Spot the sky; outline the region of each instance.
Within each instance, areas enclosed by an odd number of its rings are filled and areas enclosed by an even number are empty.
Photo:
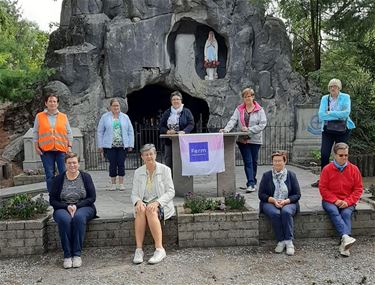
[[[22,14],[23,18],[37,23],[40,29],[47,32],[51,32],[49,25],[50,22],[60,22],[60,15],[62,0],[18,0],[18,5],[21,9]]]

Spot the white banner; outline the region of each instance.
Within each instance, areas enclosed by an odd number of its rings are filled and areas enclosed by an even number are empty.
[[[182,176],[207,175],[223,172],[225,171],[224,154],[224,148],[223,133],[215,133],[209,134],[193,134],[179,135],[179,141],[182,166]]]

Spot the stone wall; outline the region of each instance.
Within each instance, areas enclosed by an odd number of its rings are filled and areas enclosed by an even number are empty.
[[[45,252],[47,247],[47,223],[50,217],[50,215],[41,218],[36,220],[22,221],[0,221],[0,257],[14,256],[18,256],[34,254],[40,254]]]
[[[327,214],[323,211],[315,211],[298,213],[294,219],[295,239],[313,238],[318,238],[337,237],[337,234]],[[354,212],[352,220],[352,232],[353,236],[375,236],[375,212],[372,210],[359,210]],[[259,217],[259,240],[274,240],[275,236],[269,220],[263,213]]]
[[[163,243],[168,247],[193,247],[259,245],[259,241],[274,240],[274,234],[270,222],[263,214],[259,215],[254,211],[238,213],[231,212],[223,213],[185,214],[182,207],[177,207],[178,214],[163,225]],[[61,248],[57,225],[52,219],[48,221],[49,217],[33,221],[6,221],[0,222],[0,257],[13,256],[19,256],[31,254],[40,254],[48,250],[55,250]],[[124,219],[95,219],[89,222],[84,247],[104,247],[121,246],[134,248],[135,244],[134,233],[134,217],[128,217]],[[299,213],[295,218],[295,239],[302,240],[308,238],[317,238],[338,237],[328,217],[323,210]],[[353,236],[375,236],[375,211],[362,209],[355,212],[352,221]],[[150,233],[146,232],[145,245],[152,245],[153,243]]]
[[[179,247],[198,247],[223,246],[257,245],[259,242],[258,219],[258,213],[254,211],[234,212],[221,212],[190,214],[185,214],[184,207],[177,207],[178,227],[178,243]]]
[[[120,219],[102,219],[100,218],[90,221],[87,227],[85,242],[84,247],[100,247],[123,246],[135,247],[134,218],[130,218]],[[168,246],[177,246],[177,217],[173,217],[162,224],[163,238],[163,243]],[[52,219],[48,223],[48,250],[53,250],[57,248],[61,248],[60,238],[59,238],[57,225]],[[145,243],[147,245],[152,245],[153,241],[149,230],[146,230]]]

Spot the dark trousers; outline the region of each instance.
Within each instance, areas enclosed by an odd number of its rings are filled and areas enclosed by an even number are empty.
[[[293,238],[294,224],[293,217],[296,213],[297,208],[296,204],[288,204],[280,209],[274,205],[270,203],[264,203],[262,210],[265,215],[270,219],[277,241],[292,240]]]
[[[244,168],[247,179],[247,186],[255,186],[257,183],[256,175],[257,173],[257,163],[259,150],[261,145],[259,144],[254,144],[248,143],[250,144],[237,143],[238,146],[242,156],[244,163]]]
[[[336,143],[342,142],[347,143],[348,140],[351,132],[348,128],[347,131],[344,133],[340,135],[327,133],[325,130],[322,133],[321,155],[321,169],[323,169],[328,163],[329,165],[329,158],[332,150],[332,146]]]
[[[116,147],[112,148],[104,148],[104,152],[109,161],[109,177],[125,176],[125,168],[126,150],[122,147]]]
[[[57,165],[58,170],[59,174],[63,173],[66,169],[64,160],[65,156],[65,152],[55,151],[46,151],[40,156],[41,158],[45,173],[46,179],[47,189],[49,193],[51,192],[52,182],[53,179],[55,175],[55,165]]]
[[[61,209],[54,211],[53,215],[54,219],[58,225],[59,233],[62,246],[64,253],[64,258],[67,258],[77,256],[81,256],[81,252],[86,231],[86,226],[87,222],[95,217],[95,212],[93,208],[89,207],[82,207],[77,210],[73,218],[66,209]]]
[[[164,147],[165,145],[164,153],[164,157],[165,165],[166,165],[172,169],[173,170],[172,166],[173,166],[172,149],[172,145],[166,145],[165,143]]]

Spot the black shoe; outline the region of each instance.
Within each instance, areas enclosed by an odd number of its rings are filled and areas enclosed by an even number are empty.
[[[318,188],[319,186],[319,180],[318,180],[310,185],[312,186],[310,187],[314,187]]]

